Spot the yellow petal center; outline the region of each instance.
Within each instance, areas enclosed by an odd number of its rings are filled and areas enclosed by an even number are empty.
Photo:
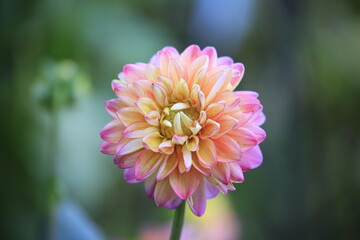
[[[167,106],[163,109],[160,120],[160,133],[168,139],[172,139],[173,135],[175,134],[179,136],[191,136],[193,132],[189,129],[194,126],[194,120],[197,120],[199,118],[199,114],[197,110],[193,108],[187,103],[178,103]]]

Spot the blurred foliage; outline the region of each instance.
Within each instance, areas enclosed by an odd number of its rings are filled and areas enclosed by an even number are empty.
[[[213,21],[205,26],[196,21],[213,16],[220,10],[215,0],[205,2],[207,8],[203,9],[204,1],[147,0],[131,1],[63,0],[35,0],[27,1],[14,0],[0,2],[0,58],[1,66],[0,98],[1,102],[0,137],[1,226],[0,239],[46,239],[47,217],[54,208],[49,205],[49,196],[53,191],[53,177],[58,183],[58,204],[69,199],[78,203],[106,237],[134,239],[141,226],[152,222],[167,223],[173,212],[155,206],[154,201],[146,199],[142,185],[130,185],[123,181],[121,171],[112,164],[111,157],[99,153],[99,131],[110,119],[103,107],[103,101],[115,97],[110,87],[110,82],[126,63],[146,61],[158,50],[167,45],[176,46],[180,51],[190,43],[198,43],[202,46],[215,45],[220,55],[228,54],[245,64],[246,74],[238,89],[258,91],[268,119],[264,126],[268,136],[263,145],[264,163],[260,168],[245,174],[245,183],[236,185],[238,190],[228,195],[241,223],[242,239],[353,239],[360,234],[358,217],[360,213],[360,114],[358,110],[360,101],[360,6],[357,0],[335,1],[286,0],[268,1],[224,1],[224,8],[233,6],[250,11],[245,18],[232,18],[237,11],[221,12],[231,25],[220,25],[226,21]],[[228,27],[239,42],[230,41],[231,36],[224,37],[215,30]],[[54,102],[60,105],[54,117]],[[222,41],[218,47],[215,41]]]

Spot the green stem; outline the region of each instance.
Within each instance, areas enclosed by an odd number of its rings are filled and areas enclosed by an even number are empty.
[[[184,220],[185,207],[186,203],[184,200],[181,204],[175,211],[173,223],[171,235],[170,240],[180,240],[182,228]]]

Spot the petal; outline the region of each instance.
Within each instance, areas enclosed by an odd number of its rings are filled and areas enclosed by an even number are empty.
[[[145,115],[151,111],[158,111],[159,113],[159,109],[157,105],[151,98],[143,97],[137,100],[135,104],[136,108]]]
[[[191,87],[198,82],[201,82],[199,76],[202,75],[206,75],[206,71],[208,67],[209,61],[209,57],[206,55],[205,55],[197,57],[189,66],[188,69],[188,85]]]
[[[233,131],[229,132],[229,136],[232,136],[239,144],[243,152],[244,152],[258,144],[258,139],[256,135],[251,131],[248,129],[244,127],[242,127],[240,128],[234,129]]]
[[[142,152],[141,150],[133,153],[122,156],[115,155],[113,159],[113,161],[118,167],[119,168],[125,169],[126,168],[131,168],[135,166],[135,164],[136,160],[141,153]]]
[[[220,163],[222,164],[217,164],[216,166],[212,168],[213,172],[213,177],[214,177],[219,181],[224,184],[229,184],[230,180],[230,168],[228,164],[226,163]]]
[[[207,119],[206,123],[205,124],[201,130],[200,134],[200,138],[205,139],[210,137],[216,134],[220,129],[220,124],[215,121],[211,120],[212,119]]]
[[[216,119],[222,114],[225,109],[226,103],[223,101],[221,101],[221,102],[209,104],[209,106],[207,108],[206,113],[208,118]]]
[[[106,125],[103,128],[100,133],[101,138],[105,141],[113,143],[117,143],[120,139],[122,137],[122,133],[124,128],[120,121],[118,119],[114,119]]]
[[[104,104],[107,111],[112,117],[117,118],[117,116],[116,112],[122,108],[127,107],[127,106],[121,99],[117,98],[116,99],[112,99],[107,101],[106,100]]]
[[[147,178],[146,179],[144,182],[144,186],[146,194],[148,198],[153,198],[154,196],[154,192],[156,184],[156,179],[155,181],[156,174],[153,174],[151,175]]]
[[[212,172],[210,167],[204,166],[199,162],[198,158],[196,153],[192,153],[192,161],[193,165],[195,168],[196,169],[202,174],[209,177],[212,176]]]
[[[257,140],[257,144],[260,144],[266,137],[266,133],[263,129],[252,123],[251,124],[247,123],[248,124],[243,125],[241,129],[244,128],[250,131],[256,136]]]
[[[117,115],[118,119],[122,122],[123,125],[127,127],[134,122],[142,121],[144,120],[144,116],[134,107],[127,107],[123,108],[118,111],[117,110]]]
[[[188,172],[181,174],[176,170],[169,176],[170,185],[179,198],[184,199],[186,199],[190,197],[197,189],[200,183],[201,178],[199,174],[196,170],[193,169]]]
[[[102,153],[110,155],[114,155],[116,152],[117,143],[112,143],[105,141],[101,144],[100,150]]]
[[[200,46],[195,45],[191,45],[185,49],[181,54],[179,58],[182,65],[186,68],[200,55],[201,51],[199,47]]]
[[[133,82],[140,79],[146,79],[146,65],[134,64],[126,64],[123,69],[124,75],[128,83],[129,82]]]
[[[262,153],[259,146],[256,146],[243,153],[242,159],[240,161],[240,165],[242,169],[244,172],[257,167],[261,165],[263,158]]]
[[[211,199],[217,196],[219,192],[219,189],[210,183],[206,180],[204,178],[205,191],[206,195],[206,199]]]
[[[233,129],[238,125],[238,121],[234,118],[230,116],[225,115],[221,115],[217,120],[217,121],[220,125],[220,129],[212,138],[216,139],[222,136]]]
[[[160,134],[159,132],[154,132],[144,137],[143,140],[144,147],[153,151],[154,152],[159,152],[159,145],[163,142],[163,138]]]
[[[158,182],[163,180],[172,173],[178,164],[177,154],[173,154],[166,158],[165,158],[159,169],[157,173],[156,180]]]
[[[232,78],[230,82],[230,83],[232,86],[232,88],[228,90],[234,90],[238,85],[242,79],[245,72],[245,69],[243,64],[241,63],[236,63],[232,65],[232,67],[234,70]]]
[[[190,169],[192,165],[192,154],[188,149],[185,144],[184,146],[183,144],[182,151],[183,159],[186,170],[187,173]]]
[[[126,182],[134,184],[136,183],[140,183],[142,181],[136,180],[135,175],[135,168],[129,168],[124,170],[124,178]]]
[[[193,152],[194,150],[195,152],[199,144],[199,138],[196,136],[194,136],[190,138],[186,141],[186,146],[188,150]]]
[[[187,201],[191,210],[195,215],[199,217],[203,215],[206,209],[206,200],[207,202],[206,195],[205,186],[202,180],[197,190]]]
[[[217,162],[216,155],[216,147],[213,141],[209,139],[201,139],[199,145],[198,149],[196,151],[198,157],[200,162],[204,165],[207,166],[215,166]]]
[[[137,180],[142,180],[146,178],[152,174],[155,170],[161,163],[163,159],[163,157],[160,153],[155,153],[149,150],[144,150],[138,157],[135,164],[135,176]]]
[[[257,99],[258,95],[258,93],[250,91],[235,91],[237,92],[233,92],[240,98],[240,102],[239,106],[242,112],[246,113],[250,112],[254,112],[261,108],[263,108],[262,107],[259,100]]]
[[[176,198],[172,201],[167,202],[164,206],[167,208],[173,210],[171,209],[175,209],[179,207],[183,200],[179,198]]]
[[[159,123],[160,115],[158,111],[152,111],[148,112],[145,116],[145,120],[150,124],[156,127],[160,126],[159,125]]]
[[[221,91],[223,87],[227,85],[227,83],[229,80],[226,72],[220,72],[216,74],[213,77],[209,78],[209,82],[207,86],[206,87],[208,90],[210,87],[210,90],[207,95],[207,91],[203,90],[206,96],[205,106],[206,105],[210,104],[213,100]]]
[[[175,86],[175,92],[174,90],[175,98],[179,100],[180,100],[189,98],[189,94],[190,94],[188,86],[186,82],[182,77]]]
[[[185,143],[188,138],[188,136],[179,136],[175,134],[174,134],[172,138],[172,142],[173,144],[177,144],[181,145]]]
[[[156,128],[152,126],[146,122],[134,122],[126,128],[123,132],[123,136],[129,138],[142,138],[151,133],[158,131],[158,128]]]
[[[175,116],[173,121],[174,127],[174,131],[176,135],[180,136],[184,135],[184,132],[182,128],[181,119],[180,113],[178,111]]]
[[[233,59],[229,57],[225,56],[221,57],[219,57],[217,61],[217,65],[219,66],[224,65],[232,65],[233,63]]]
[[[171,187],[168,179],[167,178],[157,183],[155,188],[154,195],[154,199],[157,206],[164,206],[174,201],[177,197],[177,196],[174,192]]]
[[[213,47],[207,47],[203,49],[202,52],[203,55],[207,55],[209,58],[209,68],[212,68],[216,67],[217,63],[217,52],[215,48]]]
[[[231,181],[236,182],[242,182],[244,181],[244,177],[243,172],[239,164],[241,162],[237,161],[239,162],[233,162],[229,163],[230,170],[231,176]]]
[[[120,155],[120,156],[132,153],[138,150],[143,148],[143,146],[142,139],[132,139],[122,138],[118,144],[116,151],[116,155]]]
[[[158,148],[160,152],[168,155],[172,154],[174,151],[174,145],[171,140],[167,140],[167,141],[162,142],[159,146]]]
[[[181,65],[177,59],[173,59],[169,61],[168,68],[168,74],[169,76],[173,81],[175,85],[175,87],[180,80],[180,79],[184,79],[183,80],[188,78],[186,69]]]
[[[159,106],[164,107],[168,105],[169,104],[168,99],[167,97],[165,88],[159,84],[155,83],[153,83],[152,86],[154,96],[159,105]]]
[[[177,103],[173,105],[170,109],[173,111],[177,111],[191,108],[191,107],[189,103],[183,103],[179,102],[181,103]]]
[[[266,117],[263,112],[260,112],[251,122],[256,125],[260,126],[266,121]]]
[[[214,140],[216,148],[216,151],[218,155],[218,161],[223,162],[228,162],[237,161],[241,159],[242,154],[242,150],[238,142],[233,139],[232,137],[225,135],[220,138],[216,140]]]

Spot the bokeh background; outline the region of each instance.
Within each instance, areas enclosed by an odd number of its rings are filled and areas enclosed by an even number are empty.
[[[234,232],[224,240],[247,239],[264,240],[295,239],[359,239],[360,228],[360,2],[356,0],[333,1],[323,0],[195,0],[137,0],[61,0],[1,1],[0,12],[0,59],[1,63],[0,102],[0,157],[1,161],[0,174],[1,197],[0,201],[1,239],[59,239],[146,239],[144,231],[153,236],[170,223],[173,212],[155,206],[154,202],[146,198],[141,184],[131,185],[123,181],[122,172],[113,165],[111,157],[99,153],[99,131],[111,118],[104,109],[103,102],[114,97],[110,84],[126,63],[147,62],[154,53],[166,45],[175,46],[180,52],[189,44],[216,46],[219,55],[227,55],[245,64],[246,74],[238,89],[258,91],[268,120],[263,126],[267,133],[267,139],[261,145],[265,159],[261,167],[245,174],[245,182],[236,185],[238,190],[219,200],[211,200],[207,218],[223,223],[230,219],[232,224],[210,224],[200,218],[187,219],[192,227],[203,225],[201,231],[206,232],[209,226],[218,226],[220,232]]]

